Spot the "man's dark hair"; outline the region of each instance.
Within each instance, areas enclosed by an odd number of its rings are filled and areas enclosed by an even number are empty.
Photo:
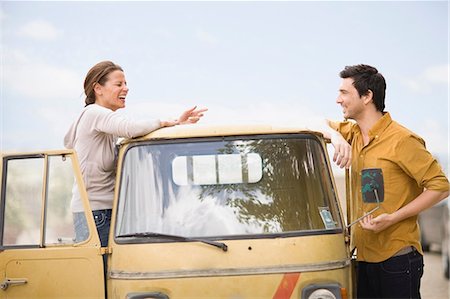
[[[383,112],[385,107],[385,99],[386,83],[384,78],[382,74],[375,68],[368,65],[360,64],[358,65],[350,66],[346,66],[340,73],[340,77],[344,79],[347,78],[351,78],[354,80],[353,84],[358,92],[360,97],[367,94],[370,89],[373,94],[373,101],[378,111]]]

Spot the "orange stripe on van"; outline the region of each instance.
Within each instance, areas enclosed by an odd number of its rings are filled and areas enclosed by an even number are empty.
[[[300,273],[286,273],[288,274],[284,274],[283,278],[280,283],[276,292],[273,297],[273,299],[285,299],[290,298],[293,292],[298,280],[300,276]]]

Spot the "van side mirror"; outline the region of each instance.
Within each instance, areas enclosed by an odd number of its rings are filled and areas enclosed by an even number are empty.
[[[366,216],[371,214],[380,208],[381,204],[384,200],[384,182],[382,170],[381,168],[369,168],[367,169],[363,169],[361,175],[361,190],[363,203],[376,203],[377,205],[370,211],[357,219],[348,225],[347,224],[347,229],[353,225],[358,222]]]

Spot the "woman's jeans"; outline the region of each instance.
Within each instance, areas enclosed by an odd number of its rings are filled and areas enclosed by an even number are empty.
[[[96,226],[99,236],[102,248],[103,247],[107,247],[108,245],[109,233],[110,229],[111,217],[112,210],[111,209],[107,209],[105,210],[97,210],[93,211],[93,215]]]
[[[357,279],[357,298],[420,298],[420,281],[423,274],[424,265],[423,262],[423,256],[413,248],[413,251],[404,255],[394,256],[382,262],[376,263],[358,262],[357,267],[358,278]]]
[[[101,247],[106,247],[108,244],[109,233],[111,220],[111,216],[112,210],[110,209],[106,209],[104,210],[98,210],[92,211],[97,230],[101,243]],[[76,242],[80,242],[86,240],[89,235],[87,224],[84,212],[77,212],[73,213],[76,238]]]
[[[106,209],[104,210],[98,210],[92,211],[97,230],[101,243],[101,247],[106,247],[108,244],[109,234],[111,219],[112,209]],[[80,242],[86,240],[89,235],[87,224],[84,212],[76,212],[78,213],[73,213],[76,238],[76,242]],[[107,255],[104,253],[103,258],[105,281],[106,284],[107,259]]]

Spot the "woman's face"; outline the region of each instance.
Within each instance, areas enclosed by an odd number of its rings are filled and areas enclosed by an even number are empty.
[[[96,96],[96,100],[95,103],[115,111],[118,109],[125,107],[125,99],[129,90],[126,83],[125,76],[123,72],[119,70],[115,70],[107,75],[107,79],[103,86],[97,83],[94,88]]]

